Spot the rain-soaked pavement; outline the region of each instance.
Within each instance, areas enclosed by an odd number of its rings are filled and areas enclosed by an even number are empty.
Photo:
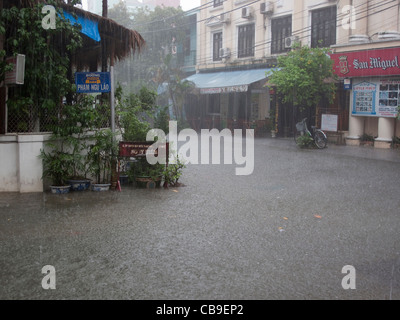
[[[400,300],[400,151],[330,145],[326,150],[299,150],[290,139],[256,139],[255,170],[252,176],[235,176],[235,165],[189,165],[181,179],[185,187],[154,190],[142,190],[124,186],[121,192],[95,193],[91,191],[60,196],[49,194],[0,194],[0,299],[66,299],[211,300],[348,299]],[[53,265],[56,272],[56,290],[42,289],[42,266]],[[355,269],[355,289],[344,290],[342,268],[348,264]]]

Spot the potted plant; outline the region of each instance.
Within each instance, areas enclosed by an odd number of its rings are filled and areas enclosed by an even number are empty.
[[[168,126],[167,119],[167,109],[160,109],[155,105],[157,94],[149,90],[144,86],[137,94],[132,94],[127,97],[123,97],[121,88],[117,90],[118,101],[120,101],[117,108],[120,121],[122,137],[123,141],[130,142],[142,142],[146,141],[147,134],[152,128],[150,121],[154,123],[159,129],[163,129]],[[162,181],[164,166],[158,164],[154,165],[150,165],[147,161],[146,157],[136,156],[138,157],[126,160],[125,167],[128,172],[122,172],[122,175],[128,175],[129,181],[135,183],[137,187],[144,188],[152,188],[159,187]],[[154,118],[155,113],[158,113],[158,117]]]
[[[128,174],[131,181],[135,182],[137,187],[142,188],[152,189],[160,187],[164,173],[164,166],[160,164],[153,165],[149,164],[145,156],[141,156],[143,157],[138,157],[136,161],[131,163],[130,168]]]
[[[394,149],[400,149],[400,137],[393,137],[393,139],[392,144]]]
[[[176,159],[176,163],[174,164],[170,164],[166,166],[164,171],[163,172],[164,180],[166,184],[166,186],[170,186],[177,187],[182,186],[180,185],[179,180],[182,174],[182,170],[187,167],[186,166],[183,161],[180,160],[179,156],[177,156]]]
[[[116,164],[116,157],[118,150],[118,145],[115,139],[115,136],[109,128],[105,130],[100,130],[95,133],[93,139],[94,143],[90,146],[89,151],[87,156],[89,169],[90,172],[96,180],[92,185],[92,191],[106,191],[110,189],[111,185],[112,174],[115,168],[113,168]]]
[[[374,144],[374,140],[375,140],[373,136],[365,133],[360,137],[360,145],[365,146],[373,146]]]
[[[87,159],[86,155],[87,143],[85,138],[90,131],[94,130],[98,116],[97,108],[93,108],[93,97],[89,96],[82,96],[75,103],[68,105],[63,105],[60,119],[54,127],[53,130],[53,136],[57,139],[61,141],[66,151],[71,156],[69,175],[67,181],[71,186],[71,190],[76,191],[80,191],[87,190],[90,186],[91,180],[87,178]]]
[[[66,181],[68,177],[70,170],[71,159],[72,161],[71,155],[67,153],[62,150],[62,144],[58,147],[56,142],[51,142],[47,144],[49,144],[53,150],[49,152],[42,150],[39,156],[43,163],[43,174],[42,179],[49,178],[52,182],[50,187],[53,194],[65,194],[69,192],[71,187]]]

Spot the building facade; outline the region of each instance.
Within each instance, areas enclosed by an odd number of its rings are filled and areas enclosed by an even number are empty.
[[[326,0],[304,0],[300,1],[286,0],[264,1],[240,0],[216,0],[207,6],[208,0],[203,0],[199,18],[197,74],[190,78],[200,90],[200,114],[194,114],[196,118],[207,119],[200,124],[206,126],[237,128],[257,128],[269,126],[285,135],[289,134],[293,126],[292,108],[280,104],[275,92],[267,86],[268,79],[267,72],[276,67],[278,55],[285,55],[296,41],[303,45],[314,46],[320,45],[327,46],[336,44],[336,31],[337,3]]]
[[[356,85],[372,81],[376,88],[383,88],[374,93],[377,106],[382,104],[382,111],[397,103],[394,98],[384,101],[385,96],[395,97],[396,93],[390,90],[384,91],[387,86],[394,90],[397,83],[396,76],[400,75],[396,62],[397,52],[400,45],[398,40],[399,16],[399,1],[329,0],[286,0],[264,1],[240,0],[215,0],[209,4],[208,0],[203,0],[199,18],[197,74],[190,78],[200,90],[200,111],[194,117],[208,120],[202,121],[201,126],[230,127],[232,123],[244,128],[251,126],[255,127],[274,118],[274,127],[282,135],[290,135],[294,129],[293,107],[281,103],[275,92],[267,87],[268,78],[261,70],[267,71],[275,66],[279,55],[286,54],[295,42],[312,47],[332,47],[336,73],[340,76],[337,85],[337,94],[332,104],[322,102],[313,112],[314,116],[313,123],[320,127],[323,123],[324,115],[332,115],[336,117],[335,134],[344,142],[347,135],[349,144],[355,144],[365,132],[377,137],[377,146],[387,145],[394,135],[399,136],[398,126],[393,113],[368,114],[364,112],[354,112],[354,106],[361,105],[357,93],[346,85],[350,78],[355,86],[356,91],[361,88]],[[370,52],[377,49],[385,50],[380,57],[377,52],[365,59],[376,59],[376,66],[384,61],[394,61],[390,73],[386,66],[380,67],[381,73],[377,72],[367,75],[360,73],[339,74],[342,53],[353,52]]]
[[[396,118],[400,104],[400,9],[399,1],[381,1],[341,0],[338,5],[338,9],[342,14],[343,21],[337,31],[338,41],[332,48],[334,53],[332,57],[335,63],[335,71],[349,92],[349,103],[350,107],[349,122],[349,133],[346,139],[347,145],[359,145],[364,136],[374,137],[374,146],[378,148],[390,148],[393,137],[400,137],[400,122]]]

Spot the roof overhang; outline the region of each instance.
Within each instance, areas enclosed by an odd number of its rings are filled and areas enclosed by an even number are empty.
[[[247,92],[251,84],[268,78],[268,71],[273,70],[267,68],[263,69],[257,69],[234,71],[224,71],[212,73],[198,73],[185,79],[194,83],[196,88],[200,89],[200,94],[215,94],[237,92]]]

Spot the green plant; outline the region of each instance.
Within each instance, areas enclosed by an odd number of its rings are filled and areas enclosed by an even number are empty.
[[[307,134],[300,136],[297,140],[297,144],[300,148],[304,149],[307,148],[311,148],[314,144],[313,145],[314,140],[308,135]]]
[[[52,128],[54,139],[60,139],[73,160],[71,166],[71,170],[69,174],[71,180],[86,178],[88,171],[87,164],[88,160],[86,151],[88,147],[87,144],[86,137],[88,133],[96,128],[99,117],[98,109],[93,107],[94,99],[90,96],[82,96],[76,103],[69,105],[64,105],[60,114],[60,118]]]
[[[165,108],[160,108],[155,118],[154,125],[155,128],[162,130],[167,135],[169,132],[169,120],[168,107],[163,107]]]
[[[122,89],[118,88],[117,91],[117,99],[119,102],[117,108],[120,122],[123,141],[146,141],[146,137],[151,128],[150,121],[153,117],[152,113],[156,108],[155,103],[156,93],[144,87],[142,87],[139,93],[127,96],[123,96]]]
[[[331,104],[336,92],[336,84],[332,81],[325,81],[328,79],[336,79],[333,68],[333,62],[329,57],[330,48],[311,48],[297,44],[293,48],[289,53],[278,58],[278,68],[266,74],[270,77],[269,82],[276,88],[278,93],[282,96],[282,102],[291,104],[295,107],[299,107],[302,109],[309,109],[317,105],[323,98],[327,98]]]
[[[86,166],[87,160],[84,153],[87,147],[84,136],[88,131],[93,129],[94,122],[97,116],[96,110],[93,107],[93,100],[88,97],[84,97],[76,103],[72,105],[64,105],[58,117],[54,119],[51,128],[53,132],[51,138],[45,145],[51,150],[48,152],[41,150],[40,158],[43,162],[43,178],[49,178],[53,181],[53,185],[61,186],[65,184],[67,180],[72,179],[81,178],[82,175],[86,177],[87,170]]]
[[[164,166],[160,164],[150,165],[145,157],[140,157],[136,159],[136,162],[132,163],[129,170],[128,175],[131,181],[133,181],[138,178],[142,178],[144,177],[152,179],[154,181],[158,179],[163,175],[163,172]]]
[[[6,62],[4,59],[6,55],[6,51],[4,50],[0,50],[0,81],[1,83],[4,79],[5,74],[7,71],[11,71],[13,68],[13,66],[7,63]],[[4,26],[3,28],[0,24],[0,34],[4,34]]]
[[[41,23],[43,16],[42,11],[43,3],[17,8],[18,4],[9,8],[3,8],[0,12],[0,33],[5,35],[4,50],[0,55],[12,56],[18,53],[22,53],[26,56],[25,63],[25,84],[14,89],[8,100],[8,112],[24,120],[17,124],[14,129],[20,132],[36,130],[39,123],[41,131],[50,131],[46,124],[38,121],[52,112],[58,112],[60,98],[73,92],[73,85],[68,77],[72,54],[82,45],[82,38],[80,34],[80,27],[74,26],[67,20],[63,18],[62,9],[57,5],[59,1],[49,0],[45,3],[54,6],[57,11],[56,19],[57,29],[43,30]],[[4,73],[4,66],[1,62],[0,73]]]
[[[115,139],[115,134],[109,129],[104,130],[98,130],[94,135],[92,139],[93,143],[90,147],[87,155],[89,172],[92,173],[98,184],[99,183],[110,183],[111,181],[113,171],[113,167],[116,163],[116,156],[118,152],[118,145]]]
[[[184,162],[178,157],[176,157],[176,163],[174,164],[169,164],[165,169],[163,173],[164,179],[165,182],[169,185],[174,186],[178,186],[178,181],[181,176],[182,176],[183,170],[186,166]]]
[[[269,112],[269,117],[268,128],[270,131],[274,131],[276,130],[276,126],[275,122],[276,114],[275,108],[271,108]]]
[[[361,135],[360,140],[363,142],[367,142],[367,141],[371,142],[372,140],[372,143],[375,139],[372,135],[364,133],[365,134]]]
[[[393,142],[392,140],[393,144],[400,144],[400,137],[395,137],[397,136],[393,137]]]
[[[69,175],[73,161],[74,160],[71,155],[67,153],[62,150],[62,146],[57,146],[51,143],[49,143],[53,146],[53,150],[50,152],[46,152],[42,149],[39,157],[43,163],[43,174],[42,179],[48,178],[51,179],[53,186],[62,186],[66,185],[66,181]]]

